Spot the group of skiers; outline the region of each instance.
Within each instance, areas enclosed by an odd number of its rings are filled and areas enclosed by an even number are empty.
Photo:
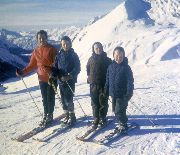
[[[46,125],[52,123],[53,119],[53,115],[55,103],[55,92],[58,84],[59,84],[62,106],[65,113],[64,123],[70,125],[74,125],[76,122],[76,118],[74,108],[73,98],[75,89],[75,84],[77,81],[77,77],[80,72],[80,61],[78,56],[72,47],[71,39],[67,36],[62,37],[60,42],[61,48],[59,52],[51,45],[48,42],[48,36],[46,31],[41,30],[36,34],[37,42],[37,46],[32,53],[32,55],[29,64],[23,69],[17,69],[16,76],[23,77],[35,69],[37,69],[38,78],[41,91],[42,99],[44,110],[44,117],[40,125]],[[106,118],[108,110],[108,97],[111,96],[112,98],[112,108],[118,121],[117,129],[123,130],[127,130],[127,123],[128,119],[126,113],[127,106],[129,101],[133,94],[134,84],[133,74],[129,65],[128,64],[128,60],[125,56],[125,50],[121,47],[116,47],[113,52],[113,56],[114,60],[112,61],[103,50],[103,45],[99,42],[95,42],[92,46],[92,55],[89,59],[86,66],[87,72],[87,82],[90,86],[90,92],[91,102],[94,120],[92,126],[92,127],[97,129],[98,125],[105,126],[107,122]]]

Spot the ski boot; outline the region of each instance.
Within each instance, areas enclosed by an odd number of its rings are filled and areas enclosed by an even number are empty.
[[[76,117],[74,112],[70,112],[69,115],[70,116],[68,121],[67,124],[71,126],[75,124],[76,122]]]
[[[98,128],[99,120],[98,118],[95,118],[92,124],[92,129],[97,129]]]
[[[67,124],[70,117],[69,116],[69,112],[67,110],[65,113],[65,117],[63,121],[63,124]]]
[[[47,115],[47,118],[44,125],[46,126],[52,123],[53,121],[53,114],[51,113]]]
[[[107,124],[107,119],[106,118],[102,118],[101,120],[100,118],[99,125],[101,127],[105,127]]]
[[[43,120],[40,122],[39,126],[44,126],[46,122],[47,116],[47,114],[44,114]]]
[[[115,132],[119,133],[124,132],[124,133],[127,132],[128,128],[127,123],[120,123],[116,126],[115,131]]]

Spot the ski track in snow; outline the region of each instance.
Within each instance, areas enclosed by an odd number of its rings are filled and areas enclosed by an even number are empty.
[[[179,61],[174,60],[167,62],[160,62],[155,65],[142,67],[140,73],[136,72],[135,77],[135,92],[128,109],[129,113],[129,120],[139,123],[141,126],[140,130],[133,133],[131,137],[125,137],[121,139],[113,141],[109,146],[100,146],[90,142],[85,143],[76,140],[75,137],[86,131],[87,127],[86,126],[80,126],[85,123],[80,123],[79,127],[73,129],[68,132],[60,134],[46,142],[37,142],[31,139],[28,140],[24,143],[20,143],[11,141],[10,138],[18,135],[33,128],[37,123],[40,117],[36,114],[32,100],[31,102],[28,96],[28,101],[25,105],[23,100],[18,104],[8,100],[3,103],[12,104],[16,114],[13,114],[8,108],[0,111],[1,116],[6,116],[11,115],[16,118],[13,120],[9,119],[9,122],[4,125],[2,123],[7,121],[1,120],[1,138],[0,142],[2,147],[1,154],[76,154],[80,155],[89,154],[103,154],[101,155],[110,154],[144,154],[148,155],[153,154],[161,155],[172,154],[177,154],[179,150],[180,134],[179,136],[180,126],[179,122],[180,118],[179,113],[179,97],[180,92],[179,87],[179,78],[176,74],[179,72],[167,72],[169,66],[173,68],[177,65],[179,65]],[[88,91],[88,85],[83,84],[77,86],[77,92],[77,97],[85,110],[88,116],[91,116],[90,97],[79,99],[78,95],[83,94],[84,90]],[[157,123],[159,123],[159,127],[151,127],[152,124],[131,104],[136,104],[148,117]],[[84,116],[76,100],[75,105],[78,116]],[[106,132],[96,136],[95,139],[99,139],[109,132],[114,127],[109,127]],[[45,136],[58,126],[37,135],[37,137]],[[59,108],[54,112],[58,113],[63,110]],[[40,96],[40,92],[38,90],[34,95]],[[111,115],[111,102],[110,105],[109,115]],[[25,94],[23,99],[27,98],[28,94]],[[14,97],[15,101],[20,97],[18,96]],[[59,102],[55,105],[59,107]],[[151,72],[152,76],[147,75]],[[141,77],[142,74],[146,76]],[[27,112],[25,114],[22,110]],[[161,69],[165,67],[167,69]],[[24,104],[20,106],[19,104]]]

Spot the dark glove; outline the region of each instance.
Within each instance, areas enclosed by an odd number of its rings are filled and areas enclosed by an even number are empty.
[[[55,77],[51,75],[49,78],[48,83],[48,84],[52,86],[52,85],[56,83],[56,77]]]
[[[72,80],[72,76],[69,74],[65,76],[63,76],[61,77],[61,81],[65,82],[70,80],[71,78]]]
[[[23,71],[17,68],[16,71],[16,75],[19,77],[23,77]]]

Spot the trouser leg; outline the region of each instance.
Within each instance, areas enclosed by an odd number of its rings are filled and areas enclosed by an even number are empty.
[[[47,88],[48,84],[44,82],[39,82],[41,92],[43,105],[44,111],[44,116],[48,114],[48,108],[47,95]]]
[[[91,103],[93,114],[94,119],[96,122],[97,124],[99,121],[99,106],[100,108],[99,103],[99,95],[97,87],[95,84],[90,84],[90,89]]]
[[[48,112],[49,114],[53,114],[54,110],[55,102],[55,92],[52,86],[48,85],[47,90],[47,98],[48,108]],[[56,85],[55,86],[56,88]]]
[[[108,105],[109,107],[108,102],[108,97],[104,96],[103,93],[103,88],[100,88],[99,91],[99,102],[100,106],[99,111],[100,118],[103,120],[105,120],[107,115],[108,109]]]
[[[125,100],[120,98],[116,98],[118,99],[115,99],[115,115],[119,123],[124,124],[126,124],[128,120],[126,113],[127,105],[128,107],[128,102]]]

